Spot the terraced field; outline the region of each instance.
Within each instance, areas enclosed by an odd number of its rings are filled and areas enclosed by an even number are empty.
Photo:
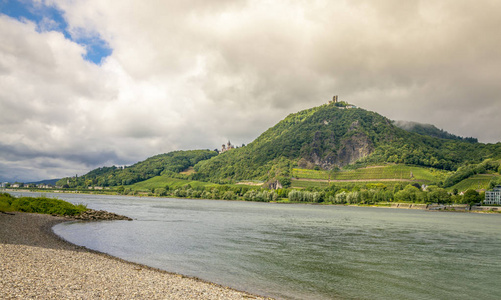
[[[404,186],[410,183],[409,182],[397,181],[387,181],[383,182],[379,181],[380,182],[372,181],[334,181],[336,182],[330,181],[330,185],[328,181],[317,181],[297,180],[293,180],[291,186],[293,188],[301,189],[305,188],[314,187],[325,188],[332,184],[339,188],[345,188],[351,191],[355,187],[364,188],[368,188],[370,189],[374,187],[379,187],[377,188],[385,187],[391,190],[398,184]]]
[[[449,188],[447,190],[451,191],[455,189],[459,191],[465,191],[469,189],[479,190],[483,189],[487,189],[489,188],[489,184],[492,179],[497,179],[501,177],[501,176],[497,175],[489,174],[478,174],[468,178]]]
[[[293,169],[293,178],[300,180],[304,179],[313,180],[350,181],[419,181],[424,183],[428,183],[443,180],[447,176],[448,172],[434,169],[414,166],[402,165],[386,165],[384,166],[375,166],[352,170],[334,171],[313,170],[305,169]]]
[[[407,165],[392,165],[374,166],[353,170],[331,171],[303,169],[293,169],[292,188],[299,188],[317,187],[324,188],[329,186],[329,184],[334,184],[339,187],[351,188],[355,186],[365,187],[379,184],[391,188],[398,184],[406,185],[413,182],[417,182],[421,184],[432,184],[443,180],[451,173],[446,171]],[[164,176],[158,176],[135,184],[127,187],[137,191],[150,191],[156,188],[163,188],[167,185],[172,189],[179,188],[189,183],[193,188],[211,186],[217,187],[220,184],[172,178]],[[492,178],[500,178],[501,176],[492,174],[482,174],[473,176],[447,189],[451,192],[455,187],[460,191],[464,191],[470,188],[475,189],[487,189]],[[262,185],[251,182],[240,182],[237,186],[245,185],[252,186]]]
[[[329,186],[329,184],[328,182],[320,181],[308,181],[296,180],[292,180],[291,185],[292,188],[296,188],[300,189],[304,188],[313,187],[325,188]]]

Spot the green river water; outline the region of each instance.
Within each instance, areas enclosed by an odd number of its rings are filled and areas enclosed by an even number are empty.
[[[67,194],[49,195],[75,203],[83,203],[94,209],[103,209],[132,217],[135,221],[73,222],[56,225],[54,231],[70,242],[126,259],[170,271],[200,278],[256,294],[287,299],[501,299],[501,215],[464,213],[450,213],[384,208],[281,204],[175,199],[147,198]]]

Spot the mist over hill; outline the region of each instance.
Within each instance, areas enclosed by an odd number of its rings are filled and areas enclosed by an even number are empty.
[[[407,131],[423,135],[440,138],[447,139],[464,141],[472,143],[478,143],[478,139],[471,137],[462,137],[452,134],[431,124],[424,124],[416,122],[408,121],[398,120],[391,122],[396,126]]]

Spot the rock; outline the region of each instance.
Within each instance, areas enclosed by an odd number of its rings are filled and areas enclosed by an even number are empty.
[[[69,217],[78,220],[127,220],[131,221],[132,219],[126,216],[124,216],[109,212],[102,210],[97,210],[87,209],[89,210],[85,211],[78,215],[74,216],[67,216]]]

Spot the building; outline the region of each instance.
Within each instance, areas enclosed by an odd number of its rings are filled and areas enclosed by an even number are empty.
[[[357,106],[350,104],[345,101],[339,101],[338,95],[334,95],[336,96],[333,96],[332,100],[329,100],[328,104],[333,104],[339,108],[340,109],[348,109],[357,108]]]
[[[53,186],[48,184],[42,183],[40,184],[39,184],[35,187],[42,189],[52,189],[53,187]]]
[[[331,101],[329,101],[329,105],[331,103],[337,103],[338,101],[338,95],[335,95]]]
[[[485,194],[485,198],[483,204],[486,205],[501,205],[501,185],[497,185],[492,191],[486,191]]]
[[[222,144],[224,145],[222,145],[221,153],[234,149],[234,146],[230,143],[232,142],[228,141],[227,145]]]

